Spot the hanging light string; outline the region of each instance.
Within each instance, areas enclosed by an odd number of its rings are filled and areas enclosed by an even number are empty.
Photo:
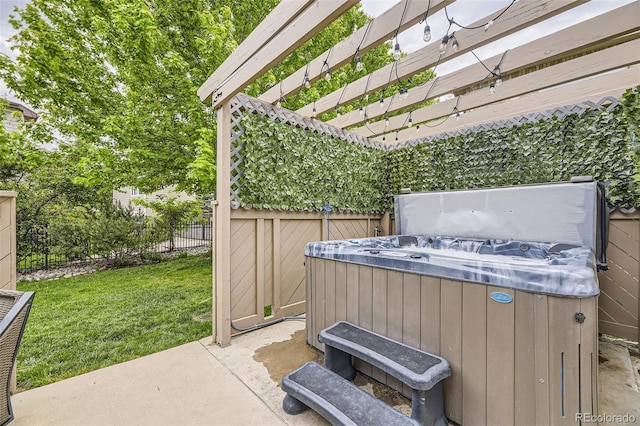
[[[340,96],[336,104],[335,111],[336,109],[337,116],[339,116],[341,115],[340,108],[340,103],[342,99],[348,85],[349,84],[345,82]]]
[[[325,80],[330,83],[331,78],[331,74],[330,67],[328,61],[333,49],[333,47],[336,45],[332,45],[328,52],[326,57],[321,68],[320,73],[321,75],[326,65],[326,69]]]
[[[484,62],[472,51],[471,52],[478,61],[489,73],[486,77],[481,80],[483,81],[489,78],[495,78],[495,81],[491,81],[489,85],[490,94],[494,94],[497,86],[500,86],[502,83],[502,71],[500,67],[509,49],[507,49],[503,54],[498,64],[492,70],[488,68]]]
[[[407,8],[409,1],[410,0],[405,0],[403,11],[401,15],[400,21],[394,35],[395,41],[394,50],[393,54],[396,61],[400,59],[401,55],[400,46],[398,40],[398,35],[406,14]]]
[[[363,67],[362,60],[359,54],[360,50],[361,47],[369,31],[371,24],[374,21],[370,20],[368,23],[361,40],[355,51],[352,61],[356,61],[356,71],[358,72],[362,71]]]
[[[450,18],[446,7],[444,8],[446,17],[450,24],[454,24],[460,28],[469,30],[478,29],[484,27],[485,31],[494,24],[494,22],[500,18],[515,2],[517,0],[512,0],[510,4],[506,8],[493,18],[484,24],[476,26],[465,26],[460,24],[453,19],[453,17]]]
[[[430,10],[431,0],[429,0],[428,4],[427,9],[422,19],[419,23],[420,24],[425,23],[425,27],[423,33],[423,40],[428,43],[431,39],[431,31],[430,27],[427,22],[428,15]]]
[[[453,113],[458,111],[458,107],[460,98],[460,96],[458,96],[456,102],[456,103],[451,113],[446,116],[442,121],[436,124],[432,125],[426,124],[422,124],[426,127],[432,128],[437,127],[441,125],[447,121],[453,114]]]
[[[372,73],[369,73],[368,76],[363,95],[361,97],[359,103],[360,103],[359,108],[359,109],[361,116],[364,116],[365,123],[365,125],[367,120],[366,109],[368,106],[363,107],[363,100],[367,100],[364,102],[368,101],[368,95],[367,93],[371,77],[372,77]]]

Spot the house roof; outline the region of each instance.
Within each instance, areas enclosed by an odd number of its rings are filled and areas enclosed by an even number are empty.
[[[36,121],[38,118],[38,114],[29,108],[19,103],[11,101],[9,101],[8,106],[9,109],[12,109],[21,111],[22,115],[23,115],[24,119]]]

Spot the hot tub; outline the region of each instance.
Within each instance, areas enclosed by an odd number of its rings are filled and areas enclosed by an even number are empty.
[[[592,217],[588,207],[581,207],[592,193],[573,197],[574,202],[563,216],[557,185],[550,192],[555,196],[553,203],[532,200],[531,207],[553,205],[553,226],[562,233],[563,243],[546,243],[523,239],[480,236],[480,217],[497,217],[482,210],[482,205],[490,206],[495,212],[497,204],[473,193],[479,204],[461,208],[459,191],[455,193],[456,206],[450,208],[446,197],[439,194],[423,202],[443,215],[424,215],[424,209],[415,208],[413,216],[396,211],[396,220],[401,216],[405,230],[422,220],[428,228],[463,217],[457,224],[474,223],[465,233],[454,236],[432,233],[311,243],[306,247],[307,340],[315,348],[324,349],[317,339],[318,332],[338,321],[344,320],[448,359],[453,373],[444,383],[446,416],[451,420],[464,425],[485,424],[496,425],[575,424],[581,413],[597,414],[597,363],[598,359],[597,308],[598,285],[594,252],[596,244],[580,244],[593,238],[572,230],[579,227],[588,229],[584,217],[576,218],[576,212],[587,211],[584,216]],[[517,235],[520,228],[527,235],[543,235],[534,227],[514,222],[515,208],[506,207],[504,215],[513,224],[504,229],[491,222],[491,233]],[[410,396],[411,391],[393,378],[363,363],[355,366],[364,373]],[[535,211],[526,211],[529,217],[546,224]],[[556,223],[559,218],[577,225],[573,228]]]
[[[494,240],[479,241],[445,237],[415,236],[392,237],[310,243],[306,249],[307,285],[307,326],[309,343],[322,350],[316,336],[323,329],[340,320],[346,320],[399,341],[446,358],[452,366],[452,375],[445,383],[445,403],[447,417],[461,424],[575,424],[576,413],[597,413],[597,303],[598,287],[592,251],[588,248],[549,244]],[[359,370],[402,391],[400,383],[361,363]],[[410,396],[410,389],[403,389]]]

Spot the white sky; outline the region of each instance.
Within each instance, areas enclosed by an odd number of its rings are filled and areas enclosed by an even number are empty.
[[[638,2],[638,8],[640,17],[640,0],[592,0],[585,4],[574,8],[553,18],[514,34],[506,38],[475,50],[476,54],[482,59],[495,55],[535,39],[549,34],[607,11],[635,1]],[[458,0],[447,8],[450,16],[463,25],[472,23],[507,6],[511,0]],[[23,8],[30,0],[0,0],[0,53],[14,57],[7,39],[15,32],[8,21],[9,14],[13,13],[14,5]],[[399,34],[399,42],[402,50],[409,53],[424,47],[425,43],[422,38],[424,24],[415,26]],[[448,25],[444,11],[440,11],[427,19],[431,28],[432,38],[431,43],[436,42],[443,37]],[[467,53],[438,67],[436,71],[438,75],[443,75],[468,65],[472,64],[476,61],[471,54]],[[401,0],[394,1],[386,0],[362,0],[362,6],[364,11],[374,18]],[[17,99],[0,80],[0,96],[13,100]],[[419,0],[425,2],[425,12],[429,0]]]

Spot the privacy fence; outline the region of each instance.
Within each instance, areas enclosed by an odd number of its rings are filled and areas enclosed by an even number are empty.
[[[610,203],[622,209],[612,215],[609,251],[610,271],[601,273],[600,326],[602,331],[638,341],[638,271],[640,220],[638,213],[625,214],[640,205],[637,184],[633,181],[636,118],[617,99],[607,98],[597,103],[585,103],[496,123],[395,146],[383,145],[247,96],[239,95],[218,111],[218,200],[214,209],[214,287],[216,303],[214,310],[214,338],[222,345],[228,344],[231,334],[263,322],[305,312],[304,277],[304,248],[310,240],[354,238],[392,233],[392,197],[403,188],[423,191],[473,188],[568,180],[575,175],[590,175],[609,184]],[[635,106],[638,102],[636,91],[630,95]]]

